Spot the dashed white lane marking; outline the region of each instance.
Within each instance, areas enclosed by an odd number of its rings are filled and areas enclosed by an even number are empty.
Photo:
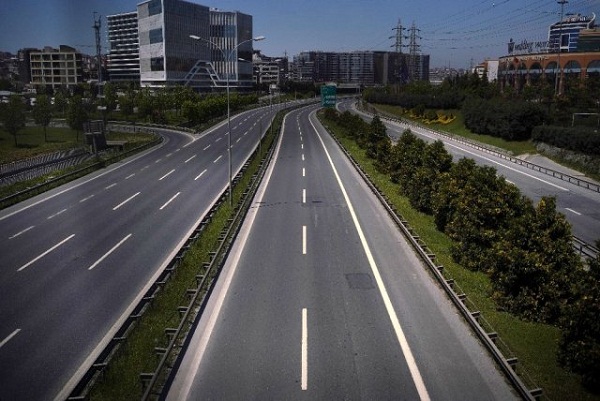
[[[133,195],[113,208],[112,210],[114,211],[118,209],[124,205],[128,202],[130,201],[140,194],[142,192],[137,192],[137,193]]]
[[[305,177],[306,173],[305,172],[305,168],[303,168],[302,171],[302,176]]]
[[[45,256],[59,247],[71,239],[76,235],[74,234],[73,234],[63,240],[44,252],[29,262],[20,267],[17,271],[19,271],[19,272],[23,270]]]
[[[161,210],[162,210],[170,204],[173,200],[179,196],[181,192],[178,192],[172,197],[164,204],[158,209]]]
[[[21,331],[21,329],[17,329],[14,331],[3,340],[0,343],[0,348],[1,348],[9,341]]]
[[[130,233],[121,240],[99,259],[93,264],[88,268],[88,270],[92,270],[94,268],[99,264],[106,258],[111,254],[133,235]]]
[[[207,171],[206,169],[204,170],[194,179],[196,181],[197,180],[204,175]]]
[[[213,161],[213,163],[217,163],[222,157],[222,156],[221,154],[218,158]]]
[[[105,190],[111,189],[112,188],[116,186],[117,184],[115,183],[113,183],[111,184],[106,187],[105,186]]]
[[[204,148],[203,147],[203,151],[205,151],[211,147],[210,143],[209,145]],[[219,140],[215,141],[216,142]]]
[[[91,194],[93,195],[91,195],[80,200],[79,203],[83,203],[90,199],[94,197],[96,195]]]
[[[192,156],[186,160],[185,161],[184,163],[187,163],[195,158],[197,156],[196,154]]]
[[[134,175],[135,177],[135,173],[133,173],[129,175],[124,179],[127,180],[133,177]]]
[[[176,171],[177,170],[173,169],[167,173],[160,178],[159,181],[161,181],[165,178],[172,174],[172,173]]]
[[[582,213],[576,211],[570,208],[564,208],[567,210],[579,216],[583,215],[582,214]]]
[[[9,239],[13,239],[27,232],[35,227],[36,226],[31,226],[15,234],[8,238]]]
[[[216,139],[215,142],[215,143],[220,141],[222,138],[223,137],[220,137]]]
[[[306,202],[306,189],[303,189],[302,199],[302,203],[305,204]]]
[[[305,155],[303,153],[302,155],[302,161],[306,160],[305,159]]]
[[[306,255],[307,253],[307,228],[308,227],[304,226],[302,228],[302,254]]]
[[[47,217],[47,220],[53,219],[53,218],[58,216],[68,210],[67,209],[67,208],[60,210],[59,212],[55,213],[54,214]]]
[[[303,307],[302,312],[302,327],[301,350],[301,390],[308,390],[308,334],[307,309]]]

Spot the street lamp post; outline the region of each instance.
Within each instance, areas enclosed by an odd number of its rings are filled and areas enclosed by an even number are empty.
[[[564,12],[564,6],[569,0],[557,0],[557,3],[561,5],[560,20],[559,36],[558,41],[558,52],[557,57],[558,71],[555,77],[555,95],[561,95],[561,87],[563,82],[563,78],[562,69],[560,63],[561,54],[562,48],[562,35]]]
[[[227,107],[228,147],[228,184],[229,200],[230,206],[233,206],[232,189],[232,167],[231,144],[231,129],[230,106],[230,72],[226,70],[226,85]],[[189,35],[190,38],[196,40],[202,40],[218,49],[227,63],[226,66],[231,62],[231,58],[235,50],[244,43],[255,41],[265,40],[265,36],[259,36],[243,41],[239,43],[231,49],[223,49],[221,46],[214,42],[196,35]],[[225,50],[229,50],[229,52],[226,56]]]

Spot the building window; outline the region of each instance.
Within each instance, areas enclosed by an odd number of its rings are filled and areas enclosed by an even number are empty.
[[[162,7],[161,0],[151,0],[148,4],[148,8],[149,16],[150,16],[162,13]]]
[[[153,57],[155,58],[151,58],[151,71],[164,71],[164,58],[162,57]]]
[[[162,43],[163,39],[162,28],[157,28],[149,31],[149,38],[150,44],[157,43]]]

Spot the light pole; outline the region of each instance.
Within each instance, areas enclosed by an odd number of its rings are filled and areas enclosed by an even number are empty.
[[[560,87],[562,83],[563,79],[562,74],[562,69],[560,63],[561,54],[562,48],[562,35],[564,12],[564,6],[569,0],[557,0],[557,3],[561,5],[560,20],[559,36],[558,41],[558,52],[557,57],[558,71],[555,77],[555,96],[561,94],[561,90]]]
[[[226,70],[226,85],[227,107],[227,116],[228,124],[227,122],[228,138],[228,174],[229,200],[230,206],[233,206],[232,191],[232,167],[231,144],[231,130],[230,107],[230,72]],[[232,48],[228,49],[223,49],[221,46],[214,42],[196,35],[189,35],[190,38],[196,40],[202,40],[218,49],[222,54],[223,57],[226,61],[226,66],[230,63],[232,55],[237,48],[243,44],[248,42],[264,40],[265,36],[258,36],[241,42]],[[225,50],[229,50],[229,54],[225,54]]]

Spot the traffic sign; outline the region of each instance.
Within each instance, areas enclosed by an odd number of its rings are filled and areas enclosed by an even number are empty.
[[[332,85],[324,85],[322,86],[321,87],[321,94],[322,106],[325,107],[335,107],[336,103],[336,86]]]

